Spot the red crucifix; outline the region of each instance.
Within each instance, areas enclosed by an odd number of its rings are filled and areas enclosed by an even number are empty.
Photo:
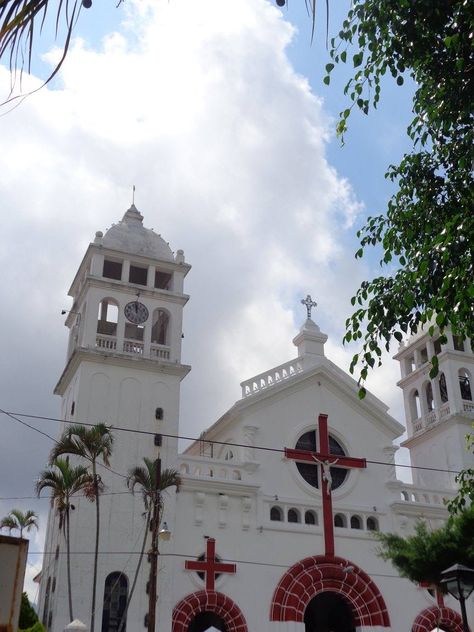
[[[185,561],[185,569],[204,573],[206,580],[206,590],[213,591],[215,588],[215,584],[216,574],[225,573],[236,574],[236,565],[223,563],[218,561],[215,554],[215,539],[211,538],[207,538],[207,547],[204,561]]]
[[[321,486],[323,513],[323,520],[325,544],[325,552],[327,557],[334,557],[335,552],[334,543],[334,532],[332,506],[331,483],[330,464],[342,468],[366,468],[367,466],[365,459],[330,454],[329,441],[328,426],[327,422],[328,416],[324,414],[319,414],[318,422],[319,452],[315,452],[304,450],[285,448],[285,454],[286,458],[301,462],[305,462],[318,463],[321,468]]]

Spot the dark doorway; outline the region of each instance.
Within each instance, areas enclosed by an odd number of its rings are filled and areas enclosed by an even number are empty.
[[[222,618],[212,612],[200,612],[191,622],[188,628],[188,632],[205,632],[212,627],[222,632],[227,632],[227,628]]]
[[[340,594],[332,592],[324,592],[319,594],[310,601],[305,611],[304,620],[306,632],[356,632],[353,613],[350,605]]]

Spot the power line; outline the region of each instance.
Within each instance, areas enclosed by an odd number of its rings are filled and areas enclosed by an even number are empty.
[[[284,564],[279,564],[272,562],[265,562],[226,558],[220,558],[220,561],[227,563],[235,563],[253,566],[275,567],[276,568],[288,569],[292,565]],[[196,559],[196,555],[189,554],[191,555],[175,553],[162,553],[160,550],[159,558],[169,558]],[[99,551],[99,556],[114,555],[141,555],[141,551]],[[381,577],[399,579],[407,579],[398,575],[394,575],[368,572],[364,570],[367,575]],[[67,551],[53,552],[38,552],[29,552],[29,555],[53,555],[66,555]],[[71,551],[69,555],[95,555],[95,551]]]
[[[30,418],[34,418],[34,416],[24,415],[19,414],[21,413],[13,413],[0,409],[0,413],[4,414],[15,421],[40,434],[43,435],[52,441],[57,445],[59,445],[58,441],[50,435],[31,425],[21,420],[18,416],[24,416]],[[115,474],[123,478],[127,479],[128,477],[114,470],[108,466],[104,463],[97,461],[96,464]],[[94,424],[82,424],[80,425],[94,426]],[[88,457],[84,456],[88,460],[92,460]],[[51,418],[52,421],[58,421],[60,420],[55,420]]]
[[[256,450],[280,453],[284,453],[284,449],[267,446],[251,446],[240,443],[207,439],[176,434],[148,431],[125,427],[110,426],[115,431],[126,432],[131,433],[152,436],[159,434],[163,437],[177,439],[206,443],[212,445],[218,445],[235,447],[250,448]],[[460,474],[460,470],[455,470],[435,467],[404,464],[375,460],[365,459],[367,463],[377,465],[392,466],[411,469],[456,474]],[[49,438],[56,442],[56,440],[34,427],[18,419],[16,416],[25,417],[45,421],[52,421],[58,423],[72,423],[63,419],[17,412],[13,413],[0,409],[0,412],[13,418],[30,428],[45,435]],[[80,422],[81,426],[92,427],[97,424],[89,422]],[[100,465],[120,476],[127,478],[124,474],[112,470],[103,464]]]

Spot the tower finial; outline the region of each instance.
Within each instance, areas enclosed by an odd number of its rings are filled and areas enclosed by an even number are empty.
[[[311,294],[307,294],[306,299],[301,299],[301,304],[305,305],[307,310],[307,318],[310,319],[311,317],[311,312],[312,308],[317,306],[316,302],[312,300]]]
[[[132,187],[132,205],[134,205],[135,196],[135,192],[136,188],[134,184]]]

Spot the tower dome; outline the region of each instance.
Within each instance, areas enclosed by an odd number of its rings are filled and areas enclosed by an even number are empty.
[[[133,203],[119,223],[112,226],[105,234],[101,240],[102,246],[112,249],[156,259],[174,261],[172,250],[162,237],[157,234],[152,230],[148,229],[143,226],[143,217]]]

